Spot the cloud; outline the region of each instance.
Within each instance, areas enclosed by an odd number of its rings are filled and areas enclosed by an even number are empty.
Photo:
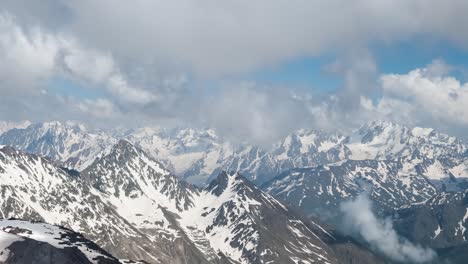
[[[155,93],[136,86],[123,74],[111,54],[94,49],[86,47],[71,35],[48,32],[39,27],[23,28],[13,16],[7,13],[0,13],[0,91],[2,96],[0,102],[4,105],[8,105],[4,114],[13,118],[20,108],[22,112],[21,116],[34,116],[38,119],[40,114],[44,117],[51,118],[51,112],[60,119],[72,118],[64,113],[70,114],[80,110],[94,118],[107,118],[112,114],[116,117],[121,114],[116,104],[129,108],[135,105],[145,105],[158,99]],[[58,76],[71,80],[77,83],[82,83],[85,89],[102,89],[106,98],[84,98],[64,99],[63,94],[52,94],[48,93],[50,80]],[[56,111],[57,104],[61,106],[62,117]],[[67,96],[75,91],[69,90]],[[40,107],[36,104],[44,104]],[[35,112],[40,108],[41,112]],[[95,109],[91,109],[94,105]]]
[[[352,127],[370,119],[379,118],[402,120],[406,123],[444,126],[436,121],[456,123],[458,115],[464,119],[466,114],[460,106],[464,99],[464,84],[450,92],[440,92],[445,103],[450,105],[448,113],[444,113],[442,107],[415,88],[400,90],[402,86],[427,85],[422,79],[427,79],[439,87],[447,85],[452,68],[441,62],[428,66],[420,80],[412,83],[403,75],[384,75],[380,80],[377,64],[366,47],[371,43],[398,43],[421,35],[436,40],[442,39],[468,49],[468,35],[458,30],[458,25],[468,23],[468,17],[462,12],[468,8],[468,2],[455,0],[449,2],[417,0],[413,1],[331,0],[326,2],[315,0],[297,2],[260,0],[255,2],[243,0],[234,3],[209,0],[201,2],[186,0],[177,2],[141,0],[136,1],[86,0],[77,1],[45,0],[38,4],[22,0],[5,0],[0,9],[0,81],[1,103],[12,106],[5,109],[4,116],[40,116],[50,119],[51,105],[63,105],[68,110],[53,114],[63,119],[82,114],[84,120],[99,123],[102,119],[126,121],[139,119],[143,123],[175,123],[194,126],[210,126],[237,140],[247,140],[264,145],[300,126],[331,129]],[[324,68],[327,72],[339,75],[344,81],[343,87],[329,96],[318,95],[311,91],[301,94],[293,87],[268,87],[250,82],[247,74],[298,58],[319,56],[327,53],[338,54],[336,62]],[[85,90],[99,89],[98,95],[81,98],[72,91],[67,95],[55,94],[49,88],[50,79],[58,76],[80,84]],[[43,103],[42,112],[26,112],[40,109],[35,103]],[[216,83],[214,88],[200,87]],[[103,114],[94,115],[100,107]],[[435,76],[441,77],[438,85]],[[55,102],[47,103],[44,98]],[[466,121],[461,122],[466,129]]]
[[[57,39],[53,36],[45,35],[40,28],[33,28],[27,33],[15,23],[13,18],[9,15],[0,13],[0,88],[4,95],[12,93],[25,92],[23,91],[39,93],[31,88],[45,81],[53,74],[55,63],[55,57],[59,49]]]
[[[270,87],[266,87],[250,82],[228,85],[224,88],[219,90],[214,96],[210,96],[205,99],[200,106],[197,121],[208,126],[216,129],[223,135],[235,141],[248,141],[265,146],[270,146],[268,145],[296,129],[308,126],[313,123],[312,116],[308,108],[308,101],[294,96],[292,93],[285,89]]]
[[[444,120],[448,119],[454,122],[462,122],[468,125],[468,110],[466,106],[468,102],[468,84],[463,84],[453,77],[444,77],[430,74],[428,67],[423,69],[417,69],[403,75],[391,74],[382,76],[381,80],[384,93],[384,101],[386,96],[396,98],[411,103],[417,109],[420,114],[426,114],[431,116],[437,120]]]
[[[442,60],[436,60],[423,68],[415,69],[405,74],[381,74],[379,82],[382,92],[382,96],[375,100],[371,100],[368,96],[362,95],[361,100],[362,111],[369,113],[369,118],[381,118],[390,119],[411,125],[415,125],[433,127],[445,132],[467,138],[463,131],[468,125],[468,110],[466,106],[468,103],[468,84],[461,81],[450,75],[456,67],[445,64]]]
[[[343,202],[340,208],[344,216],[343,222],[345,229],[353,233],[357,233],[372,246],[393,260],[401,262],[422,263],[431,261],[437,256],[433,250],[416,245],[404,238],[399,236],[394,229],[390,219],[379,219],[373,214],[372,209],[371,202],[366,194],[361,194],[353,200]]]
[[[88,0],[56,1],[48,0],[34,12],[25,10],[15,1],[7,0],[3,7],[18,15],[24,23],[40,23],[55,30],[60,29],[74,34],[88,46],[101,50],[110,50],[116,58],[123,63],[139,63],[157,65],[162,69],[175,68],[199,74],[213,75],[240,72],[249,72],[255,69],[271,66],[297,57],[321,55],[325,52],[340,50],[354,51],[372,42],[391,43],[409,39],[415,36],[426,35],[432,38],[447,40],[463,48],[468,48],[468,35],[457,29],[459,25],[467,24],[468,20],[464,12],[468,7],[468,2],[461,0],[452,0],[448,2],[419,0],[411,1],[383,1],[361,0],[357,1],[333,0],[324,2],[319,0],[301,0],[296,2],[259,0],[254,2],[245,0],[233,2],[181,0],[176,3],[166,1],[140,0],[136,1]],[[50,18],[50,13],[59,14],[55,20]]]
[[[78,109],[82,112],[90,115],[93,116],[101,118],[111,118],[116,116],[116,112],[118,111],[115,107],[113,103],[109,101],[104,99],[100,99],[92,100],[87,99],[82,102],[80,102],[76,105]]]

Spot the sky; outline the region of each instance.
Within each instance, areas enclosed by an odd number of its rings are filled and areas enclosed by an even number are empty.
[[[148,125],[169,126],[210,127],[235,140],[267,144],[299,128],[342,129],[354,128],[365,122],[378,119],[393,121],[412,126],[434,127],[440,131],[464,138],[468,123],[468,87],[466,83],[468,58],[468,32],[464,27],[468,22],[468,2],[463,0],[359,0],[355,1],[337,0],[220,1],[100,0],[3,0],[0,5],[0,119],[10,121],[78,120],[95,127],[132,127]]]

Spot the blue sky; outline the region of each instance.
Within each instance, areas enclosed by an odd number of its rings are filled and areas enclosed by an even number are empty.
[[[467,77],[462,70],[468,66],[468,52],[447,42],[436,41],[426,38],[419,38],[397,43],[373,45],[369,48],[377,64],[379,73],[384,74],[390,73],[405,74],[412,70],[426,66],[436,59],[442,59],[445,63],[459,68],[451,74],[464,83]],[[325,70],[326,66],[336,61],[337,55],[330,54],[314,57],[299,57],[285,62],[260,69],[253,72],[236,77],[246,81],[255,81],[262,85],[284,87],[306,91],[311,91],[321,93],[328,93],[336,91],[344,84],[340,75],[330,73]],[[57,76],[51,79],[48,88],[50,92],[82,98],[97,98],[106,95],[105,90],[61,76]],[[219,82],[213,82],[208,80],[196,85],[215,89]]]
[[[374,45],[369,48],[376,62],[379,74],[405,74],[417,68],[423,68],[430,64],[435,60],[439,59],[452,66],[458,68],[450,74],[465,83],[467,77],[463,70],[468,66],[468,52],[447,42],[437,41],[426,38],[415,38],[403,42],[388,44],[384,44]],[[324,68],[336,60],[338,57],[330,54],[318,57],[303,57],[292,60],[270,68],[260,70],[246,76],[261,83],[281,86],[292,87],[326,93],[335,91],[343,85],[343,81],[340,75],[328,73]]]

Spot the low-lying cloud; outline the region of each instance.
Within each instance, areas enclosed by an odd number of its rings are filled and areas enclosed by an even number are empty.
[[[412,243],[406,239],[398,235],[394,229],[390,219],[379,219],[372,211],[371,202],[368,197],[364,192],[353,200],[342,203],[341,210],[344,215],[343,222],[346,230],[358,234],[373,247],[393,260],[401,262],[422,263],[428,262],[432,260],[436,257],[436,253],[431,249],[420,246]]]

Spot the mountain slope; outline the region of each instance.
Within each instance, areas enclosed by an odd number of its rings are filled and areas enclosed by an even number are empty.
[[[15,217],[59,224],[80,232],[119,258],[143,259],[151,263],[251,263],[347,263],[341,260],[340,250],[328,245],[337,242],[320,224],[308,221],[256,187],[246,179],[237,174],[221,173],[205,190],[199,190],[177,178],[140,149],[125,141],[120,141],[104,156],[98,159],[81,174],[59,168],[50,160],[17,151],[9,147],[0,148],[0,212],[4,218]],[[367,258],[378,258],[365,249],[354,248],[351,252],[355,259],[364,254]]]
[[[329,247],[293,213],[272,197],[264,193],[238,174],[231,175],[223,172],[202,192],[193,209],[189,210],[182,215],[182,223],[189,229],[205,230],[205,235],[215,249],[222,252],[227,256],[241,263],[296,263],[300,260],[304,263],[338,263]]]
[[[466,263],[468,244],[468,214],[468,191],[454,193],[441,193],[423,203],[405,207],[395,212],[390,216],[397,231],[412,241],[436,249],[440,257],[442,263],[448,263],[459,264]]]
[[[466,176],[457,178],[446,171],[433,169],[440,166],[440,161],[413,157],[406,157],[393,160],[347,160],[332,164],[310,168],[302,168],[286,171],[262,186],[267,192],[296,207],[300,208],[309,214],[325,216],[327,212],[338,211],[340,202],[356,196],[362,192],[369,192],[371,198],[379,209],[395,209],[403,206],[422,202],[445,190],[463,190],[467,183]]]
[[[229,175],[223,172],[206,190],[200,191],[180,180],[143,152],[126,141],[120,141],[106,156],[98,160],[82,173],[84,179],[90,182],[116,210],[141,231],[149,235],[151,239],[168,246],[178,242],[189,251],[192,257],[206,257],[206,261],[215,262],[225,258],[238,263],[261,263],[270,259],[279,263],[294,263],[294,258],[311,261],[325,261],[329,263],[336,263],[332,253],[327,251],[327,246],[298,219],[288,213],[287,209],[273,198],[265,194],[239,175]],[[271,236],[271,228],[282,230],[282,236]],[[265,222],[264,218],[275,218],[274,223]],[[184,255],[180,251],[177,255]],[[282,248],[286,245],[291,248]]]
[[[184,263],[186,258],[190,258],[192,263],[205,263],[209,261],[213,263],[225,263],[226,261],[211,250],[202,253],[188,237],[177,221],[179,213],[193,206],[194,196],[198,195],[198,190],[186,183],[181,181],[140,149],[121,139],[112,149],[109,154],[95,161],[89,168],[82,172],[83,179],[91,185],[100,195],[106,204],[110,204],[128,222],[151,241],[152,251],[159,252],[162,263]]]
[[[442,193],[430,199],[423,203],[403,208],[395,212],[393,216],[395,226],[399,232],[404,234],[413,241],[436,248],[446,248],[466,244],[468,240],[468,232],[465,231],[468,229],[468,191],[457,193]]]
[[[65,226],[84,235],[119,257],[138,259],[159,258],[149,254],[152,242],[148,237],[140,232],[124,218],[112,207],[108,205],[102,197],[75,174],[71,174],[67,171],[58,167],[51,161],[37,156],[20,152],[8,147],[2,147],[0,151],[0,215],[5,219],[13,217],[21,219],[34,220]]]
[[[99,247],[94,243],[86,239],[81,235],[65,228],[42,223],[32,222],[17,220],[0,220],[0,262],[8,264],[13,263],[19,263],[23,264],[30,263],[44,264],[59,263],[91,263],[102,264],[123,263]]]

